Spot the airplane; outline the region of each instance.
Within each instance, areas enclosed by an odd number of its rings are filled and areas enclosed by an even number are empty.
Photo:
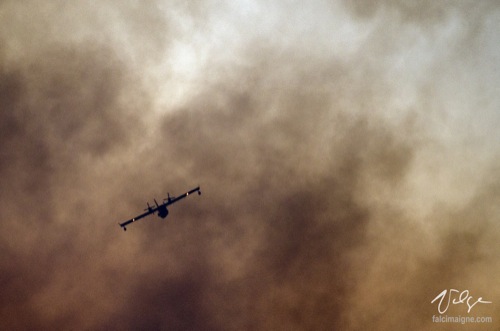
[[[119,224],[125,231],[127,230],[126,226],[143,218],[151,214],[158,213],[158,217],[162,218],[162,219],[166,218],[169,212],[166,207],[184,198],[193,193],[198,192],[198,195],[201,195],[201,191],[199,186],[181,195],[176,197],[172,197],[168,193],[168,198],[164,200],[162,204],[158,204],[158,202],[154,199],[156,206],[151,206],[147,202],[147,208],[143,210],[147,211],[146,212],[135,217],[131,219]]]

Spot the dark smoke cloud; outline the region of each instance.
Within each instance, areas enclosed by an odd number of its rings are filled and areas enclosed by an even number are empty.
[[[112,52],[77,44],[74,49],[63,47],[49,51],[40,58],[20,68],[2,68],[1,78],[2,114],[2,165],[0,171],[3,179],[2,190],[2,218],[4,222],[3,238],[7,259],[3,273],[5,278],[15,280],[13,285],[8,280],[4,287],[10,290],[2,296],[2,320],[8,328],[15,327],[19,323],[28,328],[37,328],[44,323],[44,309],[54,309],[54,325],[68,323],[68,328],[76,321],[64,315],[64,311],[56,312],[58,308],[79,310],[60,299],[39,307],[32,299],[42,292],[48,292],[58,278],[74,277],[72,281],[85,283],[85,275],[63,274],[64,270],[79,269],[72,263],[86,264],[85,260],[87,248],[79,246],[81,222],[96,226],[92,219],[99,215],[88,211],[94,198],[91,192],[95,183],[85,184],[91,174],[88,169],[93,167],[106,156],[120,151],[123,146],[130,144],[131,133],[138,134],[141,130],[141,123],[128,107],[123,90],[131,81],[121,70],[121,65]],[[23,323],[23,315],[29,316]],[[20,307],[14,304],[20,300]]]
[[[431,323],[438,310],[429,302],[444,288],[466,289],[494,303],[474,308],[474,316],[493,316],[493,324],[459,326],[464,329],[498,329],[500,293],[495,283],[498,272],[498,208],[499,188],[495,134],[476,135],[460,129],[465,110],[454,117],[438,107],[449,103],[449,91],[432,83],[440,75],[451,77],[445,59],[471,65],[480,50],[452,56],[436,50],[436,60],[409,61],[407,71],[414,76],[400,83],[417,91],[407,107],[393,101],[402,90],[393,79],[399,75],[391,62],[408,44],[405,30],[388,32],[377,25],[350,57],[316,53],[312,42],[294,37],[275,43],[240,24],[234,31],[246,31],[252,38],[228,44],[222,56],[217,48],[199,67],[206,69],[194,76],[188,98],[159,111],[160,92],[151,86],[160,80],[163,57],[173,56],[175,43],[189,39],[186,32],[215,31],[214,21],[229,22],[230,10],[208,2],[143,5],[130,1],[117,6],[111,1],[98,6],[52,4],[38,5],[38,16],[24,6],[6,1],[0,3],[0,90],[1,267],[0,327],[10,329],[312,330],[456,329],[457,325]],[[353,25],[359,17],[378,17],[380,8],[398,8],[402,21],[440,30],[442,17],[454,16],[454,4],[423,3],[420,7],[382,0],[362,8],[353,1]],[[178,193],[200,184],[204,195],[189,197],[173,206],[165,222],[154,217],[135,224],[125,233],[115,224],[137,214],[145,201]],[[485,24],[472,34],[468,28],[451,38],[457,50],[484,37]],[[295,31],[293,24],[285,22],[283,29],[269,35]],[[426,40],[440,34],[425,30],[417,32]],[[290,8],[282,8],[294,20],[301,15]],[[453,313],[468,315],[463,307],[452,307]],[[418,75],[416,68],[429,72],[428,80]],[[319,14],[320,2],[306,12]],[[194,47],[206,47],[197,35]],[[474,17],[486,15],[484,4]],[[499,121],[493,111],[483,116]],[[462,100],[476,105],[474,96]]]

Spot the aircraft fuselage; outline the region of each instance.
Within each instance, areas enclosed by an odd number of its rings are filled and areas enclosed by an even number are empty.
[[[161,218],[166,218],[168,214],[169,213],[167,208],[166,205],[163,204],[158,206],[158,216]]]

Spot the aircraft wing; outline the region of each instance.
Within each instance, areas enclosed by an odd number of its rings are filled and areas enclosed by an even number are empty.
[[[199,186],[179,196],[172,198],[171,198],[167,201],[166,206],[168,206],[184,198],[193,193],[198,192],[198,194],[201,194],[200,188]]]
[[[125,226],[126,226],[129,224],[139,220],[140,219],[144,217],[154,213],[157,209],[157,207],[154,207],[144,213],[137,216],[133,218],[122,223],[119,223],[120,226],[126,230]]]
[[[170,196],[166,202],[165,202],[160,205],[157,204],[155,199],[156,207],[150,207],[148,204],[148,208],[145,213],[139,215],[122,223],[118,223],[124,230],[126,230],[126,226],[147,216],[156,212],[160,208],[165,208],[166,212],[166,214],[168,214],[168,210],[166,210],[166,207],[184,198],[193,193],[198,192],[198,194],[201,194],[200,188],[199,186],[177,197],[170,198]],[[160,216],[163,218],[167,215],[163,215],[165,216]]]

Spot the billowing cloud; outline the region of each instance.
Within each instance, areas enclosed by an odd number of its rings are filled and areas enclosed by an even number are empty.
[[[284,7],[242,2],[235,5],[199,1],[196,6],[156,2],[151,5],[107,2],[97,5],[51,3],[32,8],[6,0],[0,4],[0,154],[2,235],[0,326],[9,329],[84,329],[249,330],[256,329],[319,330],[455,329],[456,324],[432,323],[437,307],[429,302],[443,289],[456,288],[494,303],[476,305],[468,315],[466,304],[450,307],[448,314],[494,317],[484,328],[495,329],[500,293],[494,283],[498,270],[498,149],[498,98],[493,91],[499,77],[492,69],[499,56],[494,37],[498,12],[485,2],[469,18],[454,3],[409,5],[388,1],[327,4],[322,2]],[[138,214],[147,201],[181,193],[199,184],[203,192],[173,205],[165,222],[151,216],[122,232],[116,223]]]

